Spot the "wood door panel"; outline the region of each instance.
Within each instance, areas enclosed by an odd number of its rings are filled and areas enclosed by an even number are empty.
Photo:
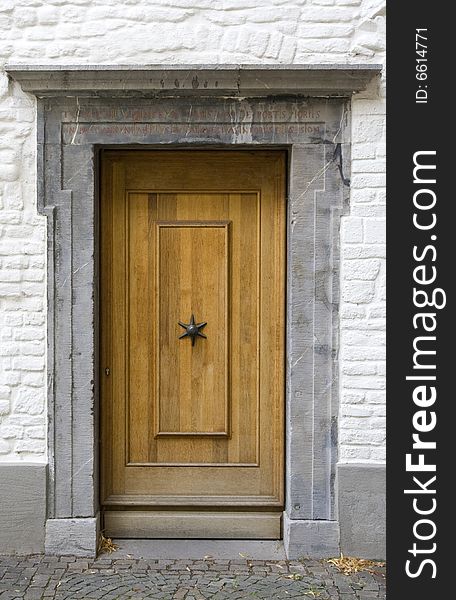
[[[156,436],[171,435],[229,435],[228,321],[229,317],[228,275],[229,271],[229,222],[193,221],[160,222],[156,223],[156,294],[157,298],[156,331],[157,349]],[[200,331],[207,337],[192,341],[188,338],[176,343],[176,337],[186,332],[178,325],[178,321],[189,323],[191,315],[208,324]]]
[[[283,498],[283,451],[285,223],[285,158],[283,152],[211,151],[105,151],[102,162],[101,227],[101,302],[102,501],[105,506],[209,506],[282,507]],[[184,331],[177,321],[188,323],[192,313],[197,322],[208,322],[202,331],[208,338],[178,339]]]
[[[260,204],[258,194],[201,193],[197,194],[128,192],[129,286],[128,328],[129,348],[126,360],[130,364],[128,385],[129,421],[129,446],[128,464],[257,464],[259,410],[258,351],[259,321],[259,216]],[[182,330],[176,323],[194,314],[208,323],[204,330],[208,339],[197,340],[194,346],[178,337]],[[173,435],[192,436],[192,439],[177,441],[165,438]],[[203,220],[220,214],[225,220]],[[230,341],[239,351],[229,353]],[[178,220],[161,220],[173,214]],[[197,434],[208,439],[196,439]]]

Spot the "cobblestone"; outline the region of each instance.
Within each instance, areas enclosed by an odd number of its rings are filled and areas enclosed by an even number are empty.
[[[39,555],[20,558],[0,557],[0,600],[26,599],[83,600],[138,600],[149,599],[171,600],[240,599],[249,598],[278,600],[288,598],[331,600],[362,600],[373,599],[382,600],[386,598],[384,568],[378,567],[372,572],[363,572],[348,576],[340,574],[334,567],[325,561],[305,560],[298,561],[206,560],[161,560],[117,559],[113,556],[104,555],[95,560],[76,561],[70,557],[47,557]]]

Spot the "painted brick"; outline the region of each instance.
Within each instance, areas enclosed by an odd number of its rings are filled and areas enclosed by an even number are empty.
[[[29,263],[29,258],[22,256],[15,256],[11,257],[4,257],[1,262],[3,268],[8,269],[24,269],[28,267]]]
[[[6,386],[2,385],[1,387],[0,385],[0,399],[2,400],[9,399],[11,392],[11,391],[8,386]]]
[[[369,303],[373,299],[375,292],[374,282],[368,281],[344,281],[342,288],[342,300],[348,302],[360,304]]]
[[[384,217],[384,206],[374,205],[356,205],[352,207],[352,211],[353,216],[370,217]]]
[[[344,259],[363,258],[367,259],[372,258],[385,258],[386,251],[385,244],[378,244],[376,245],[367,246],[359,245],[347,245],[342,247],[342,254]]]
[[[2,270],[4,271],[0,271],[0,282],[17,282],[21,281],[21,273],[20,271],[12,270]]]
[[[16,425],[0,425],[0,436],[5,439],[13,439],[11,438],[17,439],[21,438],[23,433],[23,427]]]
[[[377,364],[364,361],[362,362],[348,362],[343,365],[342,373],[345,375],[373,375],[377,374]]]
[[[378,431],[385,429],[385,420],[381,418],[377,418],[368,416],[348,416],[348,415],[344,417],[344,426],[348,429],[358,429],[373,428]]]
[[[8,415],[10,411],[10,401],[7,399],[0,399],[0,416]],[[1,440],[1,436],[0,438]]]
[[[380,331],[351,330],[347,331],[344,331],[342,335],[344,344],[351,346],[361,347],[362,346],[372,346],[376,347],[381,345],[385,345],[385,333]]]
[[[352,162],[352,173],[384,173],[386,166],[386,162],[384,158],[379,158],[377,153],[376,158],[371,160],[369,159],[357,159]]]
[[[371,431],[368,438],[365,437],[365,432],[360,427],[348,429],[341,428],[340,435],[343,441],[349,444],[352,443],[356,444],[356,443],[364,445],[384,445],[385,441],[385,433],[381,431]]]
[[[364,225],[364,240],[366,243],[379,244],[385,244],[386,226],[385,219],[366,219]]]
[[[363,224],[362,219],[347,218],[342,219],[342,241],[348,244],[354,243],[356,244],[362,242],[363,238]]]
[[[45,445],[44,440],[20,440],[16,442],[15,450],[18,454],[22,454],[26,453],[27,455],[31,454],[35,454],[42,455],[45,450]]]
[[[44,426],[32,426],[27,428],[26,433],[27,433],[27,437],[34,439],[45,439],[46,434]]]
[[[376,377],[360,375],[357,376],[345,375],[344,380],[346,385],[352,389],[375,390],[384,390],[386,386],[384,377]],[[343,421],[341,425],[343,426]]]
[[[17,224],[21,222],[22,217],[22,213],[19,211],[2,211],[0,214],[0,223]]]
[[[343,348],[343,352],[344,360],[346,361],[357,360],[355,361],[370,360],[374,360],[381,361],[385,359],[385,347],[377,347],[347,346]],[[346,389],[351,389],[349,388],[343,388]]]
[[[377,374],[379,375],[386,376],[386,363],[384,362],[382,363],[378,363],[377,366]]]
[[[343,391],[343,402],[341,410],[342,415],[346,407],[354,405],[360,405],[365,404],[365,392],[358,390],[352,390],[349,392]]]
[[[344,54],[348,52],[350,46],[350,42],[348,38],[330,38],[326,39],[316,38],[307,38],[298,40],[298,55],[301,59],[305,57],[309,59],[308,54],[322,53],[330,55],[335,54],[335,55]],[[326,62],[324,60],[319,62]]]
[[[42,388],[45,383],[45,378],[43,373],[39,372],[30,372],[23,374],[22,379],[23,385],[28,386]]]
[[[353,136],[356,142],[368,143],[381,137],[385,118],[384,115],[378,116],[371,114],[360,114],[358,119],[356,119],[353,128]]]
[[[384,62],[384,0],[274,0],[260,7],[258,0],[226,0],[221,4],[208,0],[56,0],[0,0],[0,268],[0,460],[37,460],[45,457],[45,440],[39,437],[46,428],[44,404],[46,385],[45,357],[46,341],[46,264],[45,219],[36,212],[35,149],[35,105],[33,99],[8,81],[1,64],[10,63],[199,63]],[[383,79],[352,99],[352,164],[350,200],[351,212],[342,218],[340,392],[340,458],[344,461],[384,461],[384,435],[380,418],[384,403],[384,345],[376,345],[384,324],[384,276],[385,238],[384,233],[385,83]],[[352,417],[369,419],[369,427],[350,428]]]
[[[45,363],[44,359],[38,358],[31,358],[27,356],[22,357],[14,358],[13,364],[13,368],[20,370],[27,371],[25,372],[32,371],[43,371],[45,367]]]
[[[365,172],[363,173],[357,173],[353,174],[351,181],[352,186],[356,189],[373,188],[385,188],[385,173],[371,173]]]
[[[44,335],[43,328],[36,328],[28,327],[30,328],[25,328],[14,333],[14,340],[24,341],[35,340],[40,340],[44,339]]]
[[[353,322],[360,323],[364,323],[364,318],[366,314],[366,309],[362,306],[346,304],[341,308],[341,317],[344,324]]]
[[[6,440],[0,438],[0,455],[3,455],[3,457],[7,456],[11,451],[11,444]],[[1,404],[0,406],[0,412],[1,410]]]
[[[5,371],[3,378],[5,384],[11,386],[15,386],[20,384],[21,380],[21,373],[17,372],[9,371]]]
[[[385,204],[386,202],[386,190],[384,189],[378,189],[375,191],[376,201],[379,204]]]
[[[386,449],[384,445],[383,447],[381,447],[371,448],[371,460],[374,462],[384,462],[386,459]]]
[[[348,405],[343,407],[342,416],[356,416],[361,417],[368,416],[372,415],[373,407],[371,406]]]
[[[32,415],[40,414],[42,412],[44,404],[44,396],[41,390],[29,389],[24,386],[20,389],[15,401],[15,408],[16,412]]]
[[[369,309],[369,317],[372,318],[378,318],[384,320],[386,316],[386,307],[384,306],[373,306],[373,307]]]
[[[345,261],[344,266],[344,271],[343,275],[346,280],[374,280],[377,278],[380,268],[380,261],[375,259],[362,259],[358,260],[353,260]]]

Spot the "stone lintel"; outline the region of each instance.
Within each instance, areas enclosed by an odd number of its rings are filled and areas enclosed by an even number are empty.
[[[348,64],[246,65],[60,65],[6,65],[6,71],[12,78],[20,83],[24,91],[32,93],[39,97],[76,95],[96,97],[113,96],[121,97],[136,96],[222,96],[245,97],[281,95],[297,95],[319,97],[349,97],[355,92],[363,91],[369,82],[381,72],[382,66],[378,64]]]

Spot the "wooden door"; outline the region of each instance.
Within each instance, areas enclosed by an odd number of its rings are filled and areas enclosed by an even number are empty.
[[[227,537],[280,538],[280,512],[283,506],[284,402],[285,175],[285,154],[280,151],[221,151],[185,150],[102,152],[101,222],[101,481],[101,497],[107,534],[122,537]]]

